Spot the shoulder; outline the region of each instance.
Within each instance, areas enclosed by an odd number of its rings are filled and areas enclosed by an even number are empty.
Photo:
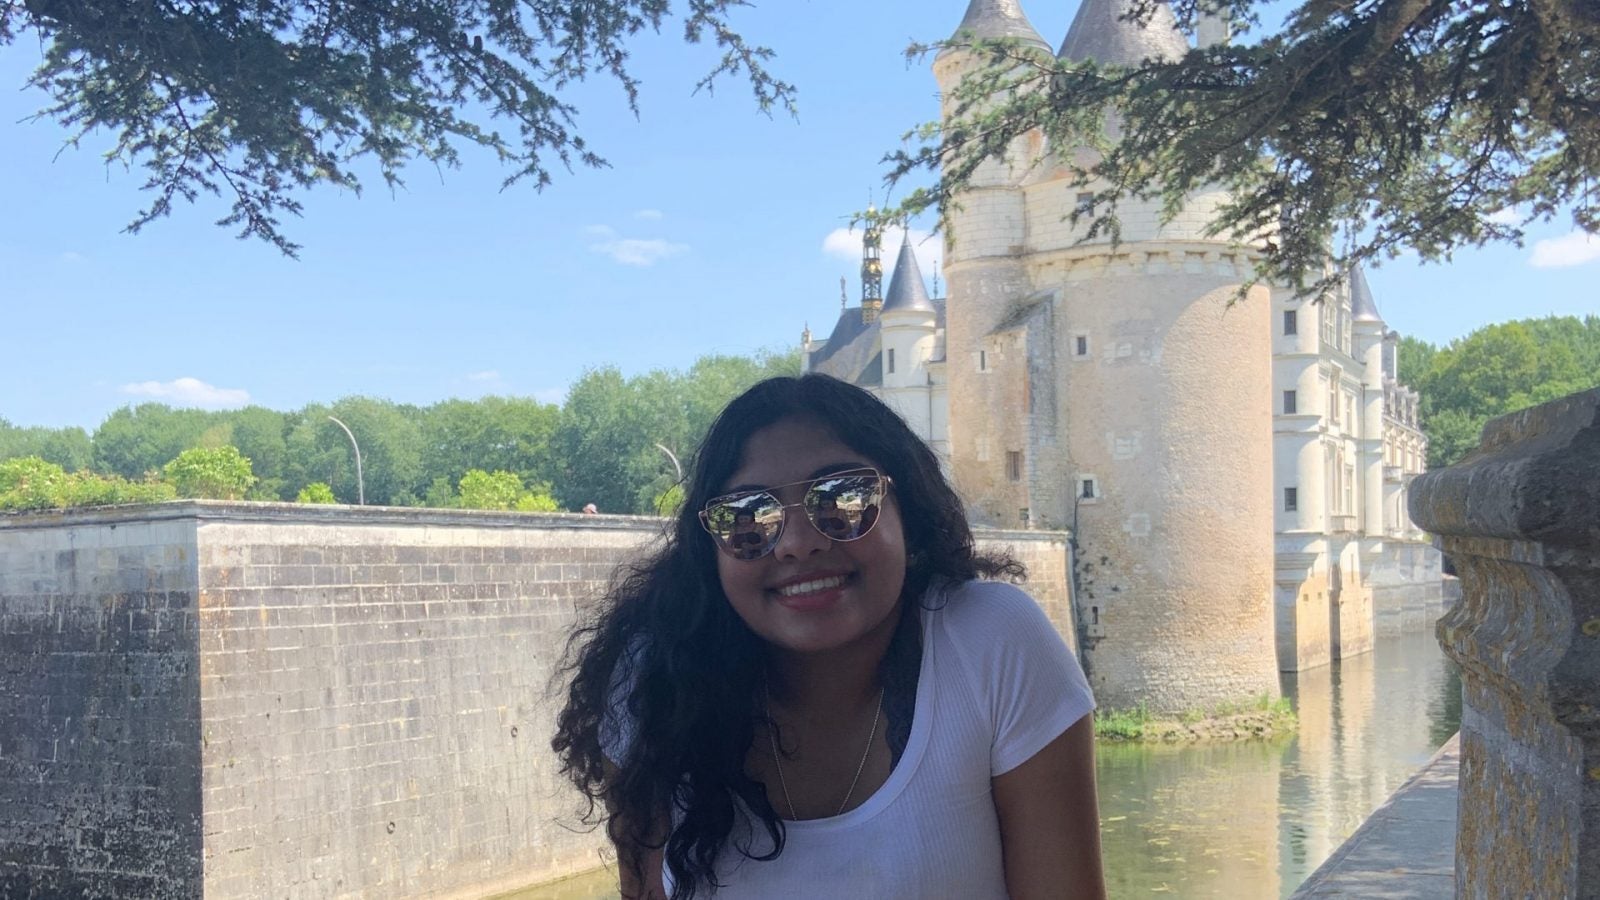
[[[943,593],[943,616],[945,627],[962,644],[993,637],[1005,638],[1042,629],[1054,635],[1054,628],[1038,603],[1020,587],[1009,583],[973,580],[946,587]]]

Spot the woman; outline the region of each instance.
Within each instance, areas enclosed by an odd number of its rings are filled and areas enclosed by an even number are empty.
[[[823,375],[766,380],[733,401],[714,423],[698,454],[685,501],[664,547],[621,579],[590,624],[573,636],[570,689],[553,744],[576,786],[608,809],[607,830],[617,846],[623,897],[872,897],[1047,898],[1104,896],[1093,773],[1091,697],[1079,666],[1035,603],[1012,585],[976,579],[1022,575],[1015,561],[976,553],[962,507],[930,451],[891,410],[862,390]]]

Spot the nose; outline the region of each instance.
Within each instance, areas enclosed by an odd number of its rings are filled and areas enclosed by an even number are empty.
[[[813,525],[803,504],[795,504],[784,508],[783,528],[773,554],[782,559],[801,559],[829,548],[832,542]]]

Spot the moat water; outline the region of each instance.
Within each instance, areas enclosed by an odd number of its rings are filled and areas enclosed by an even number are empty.
[[[1380,640],[1372,653],[1312,672],[1283,676],[1283,686],[1300,719],[1299,733],[1277,741],[1178,746],[1101,743],[1097,753],[1105,869],[1111,898],[1212,897],[1252,900],[1286,897],[1460,727],[1460,679],[1429,631]],[[618,897],[614,875],[604,870],[513,895],[509,900],[607,900]]]

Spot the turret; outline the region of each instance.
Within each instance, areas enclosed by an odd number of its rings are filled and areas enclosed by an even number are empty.
[[[1381,540],[1384,534],[1383,413],[1385,391],[1384,382],[1384,340],[1387,329],[1378,311],[1373,295],[1361,269],[1355,266],[1350,270],[1348,281],[1351,298],[1352,332],[1352,355],[1362,362],[1363,403],[1359,446],[1361,455],[1362,489],[1361,529],[1370,540]]]
[[[1034,131],[1013,140],[1002,158],[988,160],[976,168],[954,207],[947,211],[945,270],[949,299],[945,327],[946,375],[950,408],[974,411],[968,416],[950,416],[949,434],[952,476],[958,490],[969,500],[969,510],[977,523],[1013,527],[1022,525],[1022,510],[1028,506],[1018,465],[1008,472],[1005,460],[1026,443],[1026,423],[1018,416],[993,417],[986,411],[1012,409],[1021,401],[1020,382],[991,377],[1005,356],[1015,351],[993,341],[995,330],[1031,290],[1021,253],[1026,242],[1026,210],[1021,176],[1042,153],[1042,137]],[[1017,0],[972,0],[950,46],[939,53],[933,65],[947,122],[956,111],[955,94],[963,78],[984,64],[984,58],[959,43],[976,40],[1010,40],[1048,60],[1051,49],[1029,22]]]
[[[928,364],[934,352],[937,318],[937,311],[930,299],[908,233],[900,248],[881,315],[881,338],[883,397],[887,404],[898,412],[915,433],[927,440],[933,440],[930,383]]]

